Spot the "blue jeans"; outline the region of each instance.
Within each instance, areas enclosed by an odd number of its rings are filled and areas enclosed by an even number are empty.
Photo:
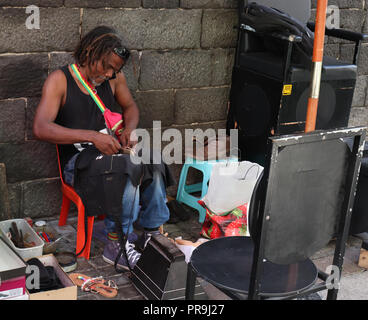
[[[149,186],[141,193],[139,186],[136,189],[128,176],[122,202],[122,212],[121,219],[123,232],[126,234],[133,232],[133,224],[140,215],[139,223],[142,227],[152,229],[157,228],[166,222],[169,218],[170,213],[166,203],[167,202],[166,195],[165,184],[161,172],[153,172],[153,180]],[[73,186],[74,184],[74,166],[77,155],[69,160],[64,169],[64,179],[66,183]],[[105,228],[106,232],[115,232],[115,223],[112,217],[106,213],[105,224]]]

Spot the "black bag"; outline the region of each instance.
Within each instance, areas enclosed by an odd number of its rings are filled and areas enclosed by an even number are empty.
[[[309,68],[312,60],[314,40],[314,34],[305,24],[285,13],[277,9],[264,6],[253,2],[245,7],[245,11],[241,16],[242,22],[254,29],[257,32],[265,35],[273,33],[283,34],[287,36],[292,35],[300,36],[303,40],[301,42],[297,42],[293,45],[297,50],[299,54],[292,56],[293,61],[297,63],[301,63],[305,65]],[[274,38],[272,40],[268,37],[264,41],[264,45],[268,50],[273,52],[278,55],[286,55],[285,46],[282,41]]]
[[[95,216],[109,213],[110,215],[120,217],[122,209],[122,199],[127,177],[129,176],[134,186],[138,185],[143,174],[143,166],[135,164],[130,160],[130,156],[126,154],[112,155],[101,155],[100,151],[93,147],[90,147],[81,152],[77,159],[75,166],[75,190],[81,198],[85,207],[86,216]]]
[[[125,244],[127,235],[123,234],[121,217],[122,207],[122,201],[128,175],[135,187],[140,186],[140,191],[142,191],[151,183],[154,171],[158,170],[163,176],[166,186],[173,185],[175,182],[167,165],[162,162],[159,164],[136,164],[132,162],[129,154],[107,155],[102,155],[100,151],[94,147],[89,147],[82,151],[77,158],[75,165],[75,190],[81,198],[85,207],[85,230],[87,230],[87,220],[88,216],[94,216],[108,213],[113,218],[121,247],[120,251],[115,261],[115,270],[118,261],[125,247]],[[84,250],[86,244],[86,240],[84,246],[77,256]],[[151,163],[154,156],[152,152],[150,158]],[[130,212],[130,219],[134,218]],[[88,239],[86,234],[85,239]]]
[[[82,151],[78,157],[75,166],[75,189],[82,200],[85,207],[85,230],[88,230],[87,225],[88,216],[94,216],[109,213],[115,222],[116,231],[118,235],[121,249],[125,247],[126,237],[123,233],[121,224],[122,200],[128,176],[130,177],[134,186],[136,186],[140,183],[143,172],[143,165],[136,165],[130,161],[130,156],[126,154],[112,155],[102,155],[99,150],[94,147],[90,147]],[[87,234],[86,233],[84,246],[77,256],[83,251],[86,245]],[[115,268],[118,260],[121,254],[121,251],[115,261]]]
[[[30,294],[35,293],[43,291],[55,290],[64,287],[59,278],[58,278],[54,269],[52,266],[44,266],[42,262],[38,259],[37,258],[33,258],[29,260],[28,260],[27,264],[30,265],[35,266],[38,268],[40,277],[39,289],[31,288],[27,288]],[[28,274],[27,278],[30,276]]]

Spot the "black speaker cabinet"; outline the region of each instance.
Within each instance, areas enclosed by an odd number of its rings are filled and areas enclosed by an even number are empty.
[[[259,53],[253,54],[241,55],[238,64],[233,69],[227,129],[239,128],[239,143],[241,151],[241,159],[263,163],[262,157],[265,151],[267,139],[271,134],[280,135],[301,132],[305,131],[306,116],[311,80],[311,72],[301,67],[291,66],[288,83],[284,83],[282,61],[275,60],[272,56],[263,56]],[[347,126],[353,97],[356,78],[356,66],[337,62],[333,59],[326,58],[323,67],[316,129],[327,129]]]
[[[177,246],[164,236],[160,234],[154,235],[148,243],[136,265],[132,271],[132,281],[137,290],[148,300],[184,300],[185,296],[187,269],[187,265],[184,254],[179,250]],[[208,298],[201,286],[197,281],[195,292],[195,299],[202,300],[207,300]]]

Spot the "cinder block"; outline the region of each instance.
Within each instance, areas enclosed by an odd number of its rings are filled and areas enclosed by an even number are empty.
[[[340,28],[343,29],[356,32],[363,32],[363,25],[366,18],[366,11],[361,9],[349,8],[340,8],[339,12],[340,16]],[[340,43],[351,44],[351,41],[341,39],[333,37],[328,38],[329,43]],[[315,22],[316,16],[315,18],[316,9],[312,9],[312,14],[311,21]]]
[[[138,82],[140,75],[140,63],[139,52],[134,50],[135,51],[131,51],[131,55],[128,61],[122,70],[126,78],[128,87],[133,95],[138,88]]]
[[[341,9],[344,8],[356,8],[363,9],[363,2],[360,0],[329,0],[328,3],[329,7],[331,5],[339,6],[337,7]],[[317,6],[317,0],[313,0],[311,1],[312,5],[312,8],[316,8]]]
[[[108,21],[110,26],[116,28],[127,41],[127,46],[131,49],[170,49],[197,48],[200,46],[201,26],[201,10],[182,10],[170,9],[164,10],[156,9],[146,10],[136,9],[130,10],[118,9],[114,10],[104,9],[86,9],[83,14],[82,35],[99,25],[104,24]]]
[[[212,73],[210,85],[212,86],[216,86],[229,85],[231,82],[232,69],[234,64],[235,49],[215,49],[211,51],[211,63]]]
[[[324,49],[324,55],[327,56],[333,57],[337,59],[340,55],[340,48],[339,44],[325,44]]]
[[[79,7],[98,8],[111,8],[109,7],[116,8],[137,8],[141,6],[141,0],[102,0],[104,1],[98,0],[64,0],[64,5],[67,7],[76,7],[81,8]]]
[[[74,63],[74,59],[72,55],[72,52],[59,52],[57,53],[54,52],[50,53],[50,61],[49,74],[54,71],[68,64]]]
[[[227,104],[229,97],[229,87],[217,87],[213,88],[177,90],[175,97],[175,124],[188,124],[198,122],[207,122],[226,119]]]
[[[7,6],[22,7],[26,7],[32,5],[34,5],[40,7],[59,7],[63,5],[63,0],[0,0],[0,6]]]
[[[25,138],[25,115],[26,103],[25,99],[9,99],[0,101],[0,143],[19,142],[24,142]]]
[[[368,112],[367,107],[355,107],[351,109],[350,115],[349,122],[348,126],[368,126]]]
[[[5,163],[7,172],[7,179],[8,183],[13,183],[30,180],[53,177],[57,177],[59,175],[58,171],[55,145],[49,143],[37,141],[29,141],[21,144],[12,144],[8,143],[0,144],[0,162]]]
[[[152,128],[152,121],[162,121],[161,126],[170,126],[174,121],[174,90],[161,90],[159,91],[137,92],[136,97],[137,97],[136,101],[138,106],[140,110],[140,119],[139,128]]]
[[[357,70],[359,75],[364,75],[368,74],[368,44],[366,43],[362,43],[360,53],[357,65]],[[345,62],[352,63],[354,53],[355,45],[353,44],[341,44],[340,47],[340,60]]]
[[[41,94],[43,82],[44,82],[47,76],[48,64],[48,58],[47,54],[23,54],[21,55],[0,55],[0,99],[37,96]]]
[[[216,49],[214,50],[181,50],[160,52],[150,51],[143,52],[141,63],[141,74],[139,86],[141,90],[154,90],[176,88],[197,88],[209,86],[216,86],[229,85],[231,81],[231,73],[235,51],[234,49]]]
[[[238,15],[236,10],[204,10],[202,22],[202,33],[201,44],[202,48],[215,48],[236,47],[237,31],[234,27],[238,25]]]
[[[178,50],[174,51],[163,52],[147,51],[143,52],[141,63],[141,67],[140,90],[154,90],[174,88],[187,88],[207,86],[211,83],[212,70],[211,55],[211,51],[203,50]]]
[[[348,30],[357,32],[361,32],[362,30],[362,26],[364,22],[366,14],[366,11],[359,9],[352,9],[348,8],[350,9],[340,9],[340,28]]]
[[[26,141],[33,140],[35,140],[35,137],[33,135],[33,125],[34,117],[36,110],[37,107],[40,101],[41,97],[34,97],[32,98],[28,98],[27,101],[26,116],[25,129],[26,137]]]
[[[179,6],[179,0],[143,0],[143,2],[142,4],[144,8],[178,8]]]
[[[22,194],[23,196],[22,187],[22,183],[18,183],[12,184],[7,183],[8,187],[8,193],[10,205],[10,209],[11,215],[14,218],[24,218],[23,212],[22,209]],[[5,217],[1,220],[5,220],[6,217]]]
[[[183,8],[189,9],[196,8],[237,8],[237,0],[181,0],[180,6]]]
[[[354,107],[361,107],[365,105],[366,98],[367,84],[367,76],[365,75],[361,76],[358,76],[355,88],[352,105]]]
[[[49,217],[54,216],[59,214],[61,206],[62,194],[60,190],[60,178],[54,178],[52,179],[46,179],[34,181],[25,182],[23,185],[23,209],[24,215],[35,219],[43,217]]]
[[[27,29],[26,24],[27,18],[32,17],[22,8],[0,8],[0,53],[9,52],[37,52],[60,51],[72,51],[77,43],[79,39],[80,10],[69,8],[40,8],[40,29]]]

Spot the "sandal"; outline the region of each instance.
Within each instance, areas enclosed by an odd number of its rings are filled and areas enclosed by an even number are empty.
[[[98,277],[92,278],[80,273],[73,273],[69,275],[69,276],[75,285],[81,287],[81,290],[87,292],[98,293],[107,298],[112,298],[116,296],[118,292],[117,290],[118,288],[115,282],[110,279],[107,283],[102,277]]]

